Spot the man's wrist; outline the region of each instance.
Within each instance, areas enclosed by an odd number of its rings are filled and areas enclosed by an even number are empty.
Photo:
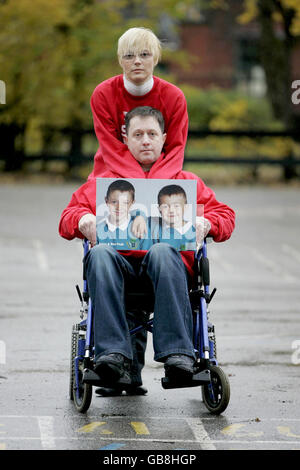
[[[202,216],[196,216],[196,227],[200,230],[201,227],[202,237],[205,238],[207,236],[211,229],[211,224],[209,220]]]
[[[87,213],[89,212],[82,214],[79,216],[78,223],[78,228],[80,224],[81,223],[86,219],[88,218],[85,216],[90,216],[95,217],[95,215],[91,213]]]

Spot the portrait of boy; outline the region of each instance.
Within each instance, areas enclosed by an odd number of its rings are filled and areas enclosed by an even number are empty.
[[[96,227],[97,235],[97,243],[107,244],[116,248],[117,249],[142,249],[143,240],[135,236],[132,231],[132,225],[137,214],[133,212],[132,214],[130,210],[135,201],[135,188],[129,181],[118,179],[111,183],[107,190],[105,198],[105,213],[102,218],[98,216]]]
[[[196,234],[195,227],[190,220],[186,220],[185,215],[187,204],[187,198],[185,190],[179,185],[175,184],[171,184],[161,188],[157,196],[157,200],[160,217],[151,217],[150,228],[152,243],[164,242],[169,244],[180,251],[196,250]]]

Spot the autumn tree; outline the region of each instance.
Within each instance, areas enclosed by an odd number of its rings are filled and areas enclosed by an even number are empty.
[[[110,76],[120,73],[116,55],[117,38],[129,27],[142,25],[156,30],[160,14],[164,11],[171,15],[177,15],[177,2],[167,0],[33,0],[0,0],[0,79],[5,82],[7,90],[6,106],[0,106],[0,122],[1,142],[0,153],[6,158],[6,170],[21,167],[26,131],[30,126],[39,129],[43,134],[44,147],[48,147],[51,142],[50,127],[65,128],[71,129],[70,140],[70,153],[76,156],[81,147],[82,129],[92,127],[92,117],[90,107],[90,96],[96,85]]]
[[[0,5],[0,62],[1,78],[5,81],[7,88],[7,106],[0,108],[0,122],[5,128],[3,135],[8,137],[7,141],[10,145],[12,134],[17,134],[21,155],[26,127],[34,123],[42,129],[53,126],[80,128],[90,122],[89,99],[92,88],[100,81],[116,71],[117,65],[114,59],[115,54],[113,49],[120,26],[120,16],[114,8],[118,2],[100,2],[85,0],[35,0],[34,6],[30,0],[8,0]],[[12,154],[19,156],[14,150],[7,161],[8,169],[12,169],[22,163],[14,160]],[[8,152],[5,146],[3,137],[1,146],[2,152]]]

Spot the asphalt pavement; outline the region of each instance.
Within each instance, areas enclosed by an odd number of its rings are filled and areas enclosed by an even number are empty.
[[[208,247],[211,269],[211,287],[218,287],[210,309],[210,320],[215,324],[219,363],[230,379],[231,397],[228,407],[222,415],[217,417],[210,414],[201,400],[201,388],[165,390],[161,387],[162,365],[153,361],[152,338],[149,334],[146,364],[143,374],[144,384],[148,389],[147,396],[102,398],[94,395],[87,414],[78,414],[68,396],[71,328],[79,319],[79,302],[74,286],[82,283],[82,247],[79,241],[68,242],[59,237],[57,228],[61,212],[69,201],[76,184],[50,185],[11,184],[0,186],[0,288],[1,296],[0,319],[0,449],[42,449],[145,450],[300,449],[300,399],[299,395],[300,347],[300,189],[291,187],[214,187],[217,198],[234,208],[237,216],[236,229],[230,240],[222,244],[212,243]]]

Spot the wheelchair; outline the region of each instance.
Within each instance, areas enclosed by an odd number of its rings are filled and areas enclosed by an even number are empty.
[[[193,340],[196,357],[195,368],[195,373],[189,381],[177,380],[173,378],[163,377],[161,383],[163,389],[194,387],[200,386],[202,390],[202,401],[210,413],[217,415],[221,414],[228,406],[230,398],[230,384],[227,376],[218,364],[216,342],[215,327],[209,320],[208,316],[209,312],[208,307],[216,291],[215,287],[210,294],[210,283],[209,260],[207,256],[207,243],[211,240],[208,236],[204,241],[202,246],[195,255],[195,278],[189,292],[193,315]],[[93,307],[88,291],[87,281],[83,278],[83,291],[76,284],[76,289],[81,303],[79,323],[74,324],[72,328],[71,341],[69,396],[78,412],[84,413],[89,409],[92,399],[93,386],[100,387],[105,385],[101,382],[101,378],[95,373],[93,365],[94,357],[93,334]],[[142,329],[152,332],[153,318],[153,309],[154,301],[152,293],[137,291],[128,293],[126,300],[126,308],[131,326],[133,317],[136,323],[129,331],[132,336]],[[121,378],[116,384],[124,390],[130,387],[130,383]],[[83,240],[83,251],[85,256],[89,249],[89,241]]]

